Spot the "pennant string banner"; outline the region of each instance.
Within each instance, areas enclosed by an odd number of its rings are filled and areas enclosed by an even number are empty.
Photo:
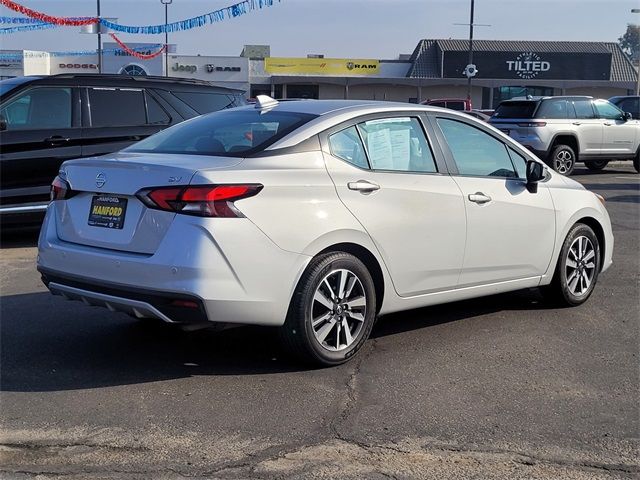
[[[109,34],[122,49],[130,55],[143,60],[147,60],[152,59],[160,55],[165,51],[166,45],[164,45],[156,52],[149,54],[140,53],[129,47],[120,40],[114,33]]]
[[[102,18],[90,17],[56,17],[30,9],[11,0],[0,0],[0,4],[12,10],[25,15],[35,23],[21,27],[12,27],[4,29],[0,29],[0,33],[15,33],[19,31],[35,30],[45,28],[54,28],[50,26],[78,26],[99,23],[116,32],[135,34],[162,34],[166,32],[170,33],[188,30],[219,22],[244,15],[253,11],[270,7],[281,2],[283,0],[244,0],[235,4],[189,19],[160,25],[134,26],[121,25]],[[15,23],[30,23],[28,22],[16,21]],[[0,22],[1,23],[14,23],[12,22]],[[1,17],[7,19],[12,17]]]

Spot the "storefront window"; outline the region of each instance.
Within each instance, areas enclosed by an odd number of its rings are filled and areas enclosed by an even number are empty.
[[[493,99],[493,106],[496,107],[503,101],[516,97],[523,97],[528,95],[535,96],[552,96],[554,92],[553,87],[525,86],[506,86],[504,87],[500,87],[494,88]]]

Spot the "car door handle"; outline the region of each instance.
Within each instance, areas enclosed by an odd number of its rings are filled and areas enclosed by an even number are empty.
[[[609,122],[604,122],[604,125],[607,126],[611,126],[614,124]]]
[[[348,189],[356,191],[359,191],[363,193],[369,193],[380,189],[380,186],[374,183],[364,180],[360,180],[355,182],[349,182],[347,185]]]
[[[59,135],[55,135],[44,139],[44,142],[54,145],[65,143],[70,141],[70,138],[61,136]]]
[[[491,197],[490,197],[486,195],[481,192],[477,192],[474,194],[470,194],[468,195],[468,199],[472,202],[480,204],[488,203],[492,200]]]
[[[582,124],[581,122],[572,122],[573,125],[578,126]]]

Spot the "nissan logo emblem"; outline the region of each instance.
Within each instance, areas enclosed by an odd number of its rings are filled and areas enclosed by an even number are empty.
[[[98,188],[102,188],[105,185],[106,181],[106,177],[104,173],[98,173],[96,177],[96,185]]]

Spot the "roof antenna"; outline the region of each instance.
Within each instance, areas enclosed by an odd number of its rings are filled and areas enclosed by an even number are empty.
[[[267,95],[257,95],[256,100],[255,109],[263,109],[272,108],[278,105],[280,103],[274,99]]]

